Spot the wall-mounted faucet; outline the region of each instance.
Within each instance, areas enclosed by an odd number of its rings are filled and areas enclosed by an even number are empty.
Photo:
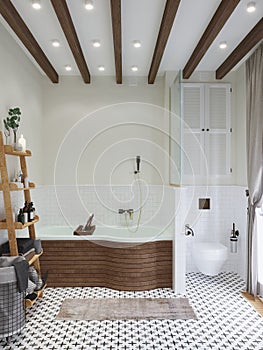
[[[131,221],[133,218],[133,216],[134,210],[132,209],[119,209],[118,212],[120,214],[125,214],[125,213],[129,214],[129,217]]]

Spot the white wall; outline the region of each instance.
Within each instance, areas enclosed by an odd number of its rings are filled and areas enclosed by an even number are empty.
[[[148,85],[145,78],[138,78],[135,85],[130,85],[128,80],[121,85],[117,85],[113,77],[93,78],[91,85],[86,85],[77,77],[62,78],[60,85],[46,85],[44,91],[44,113],[45,117],[44,132],[46,140],[44,150],[45,157],[44,176],[44,184],[55,184],[93,184],[130,184],[134,179],[133,174],[136,156],[140,155],[142,159],[141,167],[143,179],[148,183],[159,184],[164,182],[164,159],[169,157],[168,150],[164,148],[164,140],[169,137],[164,132],[165,119],[163,107],[163,79],[158,79],[154,85]]]
[[[3,26],[0,23],[0,74],[1,78],[0,91],[0,117],[2,126],[2,119],[8,115],[8,108],[20,107],[22,113],[20,127],[18,131],[19,136],[22,132],[27,141],[28,145],[33,151],[34,157],[29,160],[29,175],[33,182],[42,182],[42,171],[41,167],[42,149],[42,141],[41,143],[43,125],[42,121],[42,76],[23,52]],[[11,169],[17,164],[13,163]]]
[[[7,117],[9,108],[20,107],[22,113],[20,126],[18,132],[18,136],[23,132],[28,144],[28,148],[32,149],[33,157],[28,159],[28,167],[29,179],[36,183],[42,183],[42,131],[43,127],[42,112],[42,76],[33,65],[3,26],[0,23],[0,75],[1,79],[0,90],[0,121],[1,129],[3,130],[2,119]],[[18,157],[8,157],[8,162],[9,178],[13,177],[14,173],[19,167]],[[23,205],[23,198],[19,197],[19,201],[16,194],[12,193],[13,203],[16,209]],[[0,216],[2,220],[5,217],[2,194],[0,197]],[[7,232],[2,231],[0,236],[1,240],[7,240]]]

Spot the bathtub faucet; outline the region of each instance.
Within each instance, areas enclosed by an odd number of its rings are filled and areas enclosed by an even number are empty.
[[[129,214],[129,217],[131,221],[133,218],[133,216],[134,210],[132,209],[119,209],[118,212],[120,214],[125,214],[125,213]]]

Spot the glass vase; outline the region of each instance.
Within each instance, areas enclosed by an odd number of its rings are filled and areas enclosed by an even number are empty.
[[[8,145],[10,141],[10,130],[4,129],[5,140],[5,144]]]
[[[13,129],[13,148],[16,150],[20,150],[18,149],[17,138],[17,128]]]

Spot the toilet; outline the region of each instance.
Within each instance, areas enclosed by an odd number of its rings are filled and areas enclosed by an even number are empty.
[[[220,243],[212,242],[199,242],[194,245],[192,252],[193,258],[197,268],[199,269],[199,271],[206,275],[213,276],[217,275],[220,271],[224,263],[227,259],[227,247]]]

